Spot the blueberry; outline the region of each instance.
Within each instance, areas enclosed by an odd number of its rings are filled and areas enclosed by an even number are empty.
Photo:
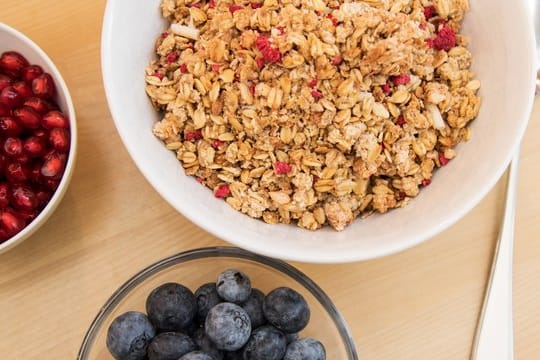
[[[245,302],[249,297],[251,290],[251,284],[248,276],[240,271],[233,269],[229,269],[221,273],[218,277],[216,286],[219,296],[226,301],[238,304]]]
[[[241,305],[243,309],[247,312],[250,318],[252,327],[254,329],[266,324],[266,320],[263,313],[262,307],[265,295],[260,290],[256,289],[252,289],[251,293],[245,303]]]
[[[153,290],[148,297],[146,303],[146,309],[150,320],[154,326],[159,331],[176,331],[181,330],[189,326],[195,317],[197,310],[197,306],[195,297],[191,291],[182,285],[174,283],[166,283]]]
[[[216,360],[223,360],[223,354],[206,334],[204,328],[200,328],[193,334],[192,338],[200,350],[212,356]]]
[[[201,351],[194,351],[184,355],[178,359],[176,360],[215,360],[212,356],[208,354]]]
[[[289,333],[291,334],[286,334],[287,345],[299,339],[299,334],[297,333]]]
[[[254,330],[249,340],[244,348],[243,356],[245,360],[281,360],[285,353],[287,345],[285,335],[280,331],[274,327],[269,325],[265,325]]]
[[[292,289],[285,287],[281,287],[275,289],[268,294],[264,300],[263,305],[263,311],[266,318],[272,325],[286,333],[293,333],[298,332],[304,328],[308,324],[310,316],[310,309],[305,299],[299,293]]]
[[[176,360],[183,355],[196,349],[196,345],[190,337],[182,333],[176,332],[166,332],[157,335],[150,344],[148,348],[148,356],[149,360]]]
[[[198,309],[198,315],[200,319],[205,319],[207,315],[211,308],[223,301],[220,297],[217,291],[215,283],[207,283],[198,288],[195,293]]]
[[[245,310],[239,306],[232,303],[223,302],[217,305],[210,310],[205,321],[205,329],[208,336],[216,345],[218,349],[230,351],[238,350],[248,341],[251,331],[251,323],[248,315]]]
[[[155,335],[155,330],[145,314],[139,312],[131,311],[123,314],[114,319],[108,329],[106,343],[108,349],[115,359],[120,360],[141,360],[146,358],[148,345]]]
[[[317,340],[310,338],[305,338],[295,341],[288,345],[285,355],[283,359],[286,360],[326,360],[326,354],[324,346]]]

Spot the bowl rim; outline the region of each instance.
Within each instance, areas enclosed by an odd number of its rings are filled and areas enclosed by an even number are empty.
[[[516,11],[524,21],[523,25],[527,30],[520,39],[525,53],[530,55],[524,59],[524,67],[528,68],[530,75],[523,85],[529,89],[527,99],[523,101],[524,106],[516,113],[516,117],[524,118],[517,130],[517,134],[505,157],[499,164],[493,174],[486,182],[474,195],[463,201],[461,206],[440,223],[432,223],[414,234],[403,236],[400,241],[382,248],[359,251],[336,252],[328,251],[294,251],[261,246],[260,242],[246,241],[236,236],[234,231],[230,229],[224,229],[204,220],[204,217],[190,210],[190,205],[186,203],[175,201],[166,190],[157,186],[159,179],[142,160],[135,156],[134,144],[129,141],[128,134],[123,131],[120,125],[121,109],[114,103],[114,94],[111,81],[106,78],[111,79],[110,48],[106,46],[112,36],[113,20],[113,7],[114,1],[107,1],[102,27],[101,50],[101,58],[103,82],[107,100],[115,126],[122,141],[132,160],[145,178],[162,198],[182,215],[202,229],[234,245],[266,256],[300,262],[326,264],[332,264],[365,261],[390,255],[404,251],[431,239],[456,223],[481,202],[502,176],[519,147],[527,126],[533,108],[536,71],[536,54],[533,22],[527,11],[527,4],[522,0],[515,3]]]
[[[42,226],[55,210],[64,196],[66,192],[72,176],[77,152],[77,123],[75,111],[71,95],[65,82],[60,72],[54,63],[41,47],[27,36],[18,30],[0,21],[0,31],[4,31],[11,34],[30,47],[47,66],[52,74],[56,87],[60,87],[65,96],[65,100],[67,107],[66,111],[68,115],[70,124],[70,147],[64,173],[58,186],[48,203],[41,211],[36,218],[31,221],[26,227],[14,236],[0,244],[0,254],[20,243],[29,237]]]
[[[296,281],[313,295],[331,317],[343,341],[350,360],[358,360],[358,355],[352,335],[343,317],[327,294],[308,276],[293,266],[283,261],[252,253],[240,248],[225,246],[216,246],[193,249],[176,254],[160,260],[138,272],[118,288],[109,298],[101,308],[88,329],[85,335],[77,356],[78,360],[85,360],[94,343],[95,338],[105,319],[125,296],[135,287],[142,283],[150,277],[170,267],[191,261],[217,257],[224,258],[237,258],[250,261],[268,266],[290,277]]]

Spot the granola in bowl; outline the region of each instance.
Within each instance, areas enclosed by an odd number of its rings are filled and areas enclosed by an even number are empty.
[[[350,2],[315,0],[250,1],[212,0],[162,0],[161,12],[172,26],[157,39],[155,49],[158,57],[146,69],[146,90],[155,108],[164,115],[152,130],[178,158],[185,170],[235,209],[267,223],[294,223],[303,228],[315,230],[327,224],[341,231],[356,218],[404,206],[431,182],[434,171],[456,157],[455,145],[470,138],[469,124],[478,114],[480,102],[477,92],[481,84],[470,70],[472,55],[467,49],[467,39],[460,34],[461,21],[468,8],[468,0],[369,0]]]

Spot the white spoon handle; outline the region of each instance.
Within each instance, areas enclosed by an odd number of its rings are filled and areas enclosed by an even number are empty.
[[[514,234],[515,202],[517,190],[519,151],[517,151],[510,165],[506,194],[506,201],[503,221],[493,260],[490,278],[476,335],[472,356],[472,360],[510,360],[514,358],[513,351],[512,280],[512,265]]]

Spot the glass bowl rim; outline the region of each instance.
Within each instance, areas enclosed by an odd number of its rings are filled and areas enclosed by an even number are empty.
[[[98,331],[103,325],[105,319],[122,299],[134,288],[150,277],[167,268],[187,262],[206,258],[219,257],[230,257],[253,261],[270,267],[292,278],[309,291],[322,306],[334,322],[348,354],[350,360],[359,360],[353,338],[343,317],[329,297],[317,284],[301,271],[284,261],[252,253],[236,247],[218,246],[216,247],[206,247],[185,251],[160,260],[136,273],[118,288],[109,298],[101,308],[88,329],[85,335],[77,356],[79,360],[85,359],[92,347]]]

